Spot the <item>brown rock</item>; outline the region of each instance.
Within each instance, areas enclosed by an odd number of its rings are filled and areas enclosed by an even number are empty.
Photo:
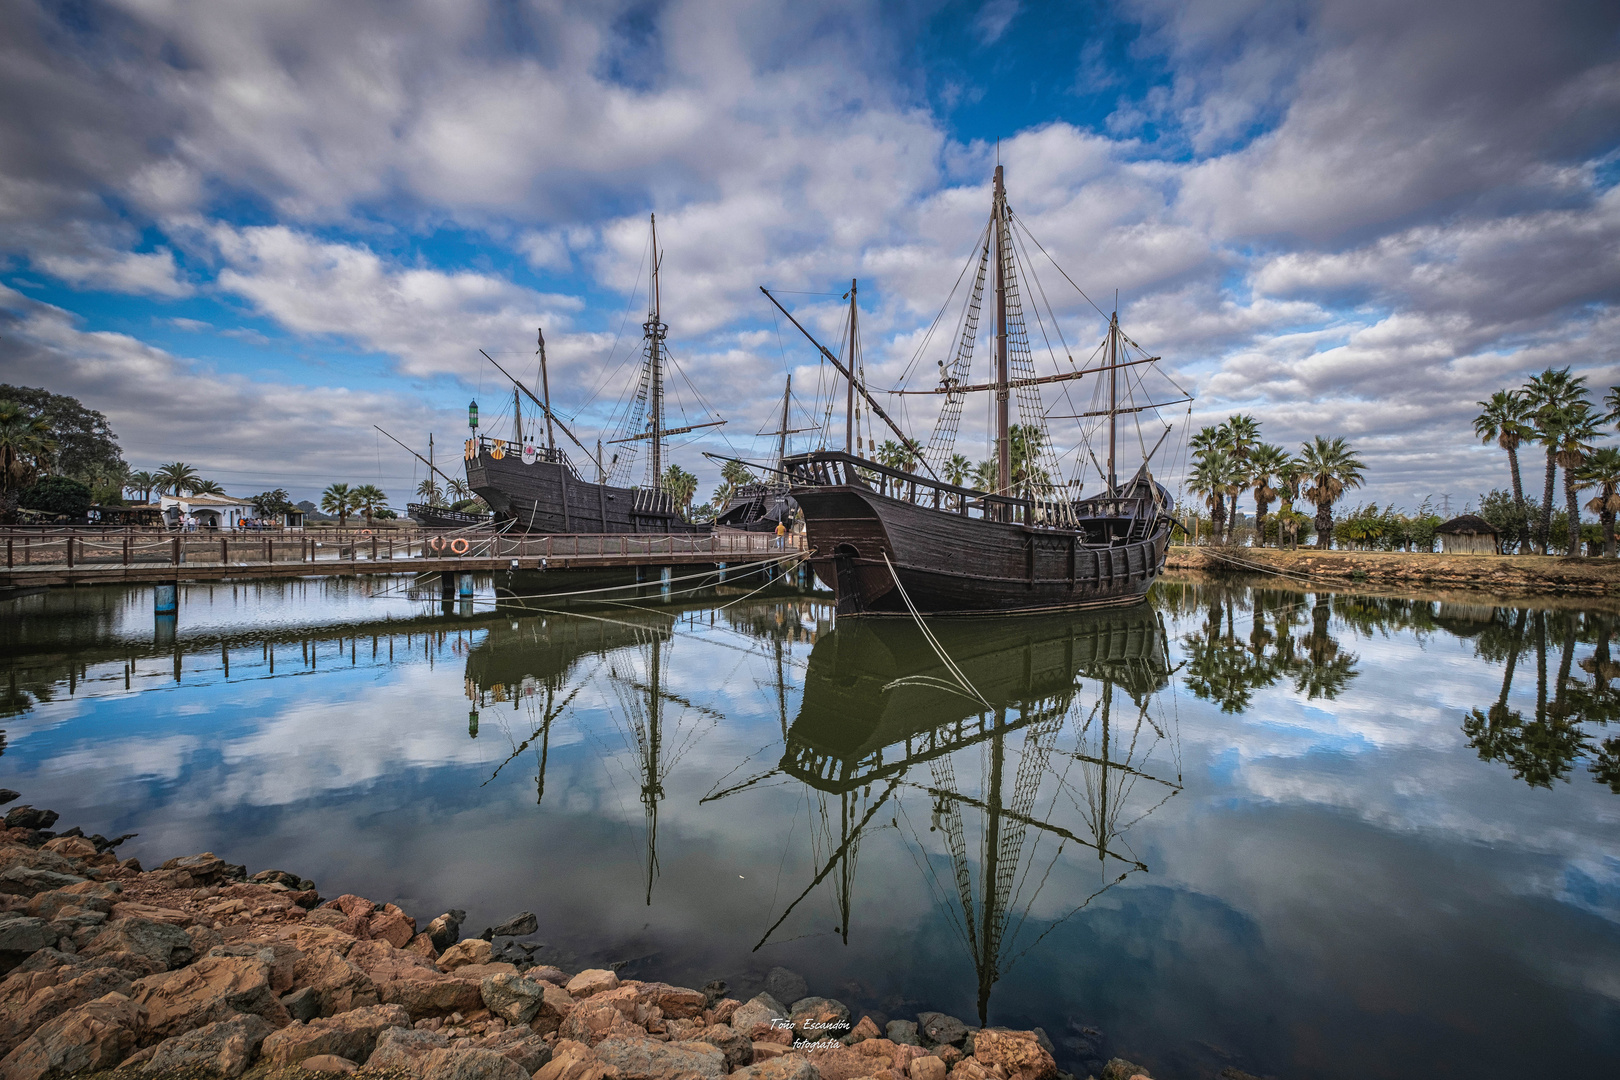
[[[595,1046],[593,1055],[599,1063],[614,1070],[621,1080],[721,1080],[726,1074],[726,1054],[718,1048],[704,1042],[664,1042],[641,1035],[633,1036],[615,1036],[607,1038]]]
[[[785,1047],[793,1045],[794,1040],[792,1028],[774,1023],[757,1023],[753,1027],[748,1034],[752,1041],[759,1042],[774,1043]]]
[[[582,1043],[594,1047],[605,1039],[615,1036],[646,1037],[646,1032],[612,1003],[589,1001],[580,1001],[570,1012],[559,1028],[560,1037]]]
[[[850,1033],[854,1041],[861,1041],[880,1038],[883,1034],[875,1022],[868,1016],[863,1016]]]
[[[697,1032],[693,1037],[693,1041],[705,1042],[717,1047],[724,1053],[728,1071],[752,1064],[754,1057],[753,1044],[749,1038],[727,1025],[711,1025]]]
[[[946,1063],[940,1058],[933,1056],[916,1057],[910,1064],[908,1074],[911,1080],[945,1080],[947,1069]]]
[[[484,1004],[491,1012],[513,1024],[528,1025],[538,1013],[543,1003],[544,985],[529,980],[515,973],[490,976],[480,982],[480,994]]]
[[[144,1009],[123,994],[111,993],[96,1000],[79,1006],[46,1023],[0,1062],[0,1080],[41,1080],[116,1067],[135,1046],[145,1019]]]
[[[1103,1068],[1102,1080],[1134,1080],[1139,1076],[1146,1077],[1148,1073],[1147,1069],[1121,1058],[1113,1058]]]
[[[454,974],[459,978],[480,982],[485,978],[498,974],[512,974],[518,972],[514,964],[503,962],[488,963],[463,965],[455,969]]]
[[[560,987],[548,982],[542,984],[542,1000],[540,1008],[531,1022],[532,1029],[541,1035],[548,1035],[558,1031],[562,1023],[576,1006],[575,999]]]
[[[198,921],[196,916],[183,910],[131,901],[121,901],[112,905],[111,915],[114,920],[135,918],[164,923],[179,927],[184,927]]]
[[[994,1076],[972,1057],[964,1057],[951,1067],[948,1076],[954,1080],[983,1080]]]
[[[467,965],[480,965],[489,963],[492,958],[492,947],[489,942],[474,938],[460,942],[444,950],[438,958],[438,966],[441,971],[450,972]]]
[[[419,1076],[421,1059],[434,1050],[447,1048],[449,1039],[438,1031],[391,1028],[379,1034],[373,1053],[366,1061],[367,1071],[396,1070]]]
[[[318,927],[335,928],[349,924],[352,918],[346,915],[339,909],[327,907],[322,907],[308,912],[302,921],[305,925]]]
[[[726,998],[716,1002],[710,1010],[710,1019],[713,1024],[730,1024],[737,1010],[741,1006],[741,1002],[736,999]]]
[[[702,992],[658,982],[639,983],[636,988],[637,1001],[660,1008],[665,1017],[680,1019],[689,1019],[700,1016],[707,1009],[707,997]]]
[[[890,1063],[888,1059],[859,1053],[856,1048],[821,1048],[808,1049],[807,1056],[811,1064],[815,1066],[822,1080],[853,1080],[857,1078],[871,1076],[883,1069],[887,1069]]]
[[[358,1067],[355,1062],[340,1056],[329,1054],[321,1054],[306,1058],[299,1065],[307,1071],[324,1073],[341,1074],[349,1074],[355,1072]]]
[[[328,902],[327,907],[335,907],[348,917],[368,917],[378,906],[371,900],[352,894],[344,894]]]
[[[379,1004],[380,995],[374,982],[363,970],[348,961],[342,954],[331,948],[318,947],[307,951],[296,961],[292,985],[299,988],[309,987],[317,991],[321,998],[321,1016],[330,1016],[356,1008]]]
[[[43,845],[45,850],[55,852],[67,858],[88,859],[98,854],[94,844],[89,839],[82,837],[64,837],[55,837]]]
[[[426,933],[420,933],[413,936],[404,947],[405,950],[422,956],[430,961],[437,961],[440,951],[434,946],[431,938]]]
[[[193,956],[191,939],[181,928],[167,923],[139,918],[123,918],[111,922],[96,935],[81,952],[90,957],[103,956],[126,951],[147,958],[162,969],[189,963]]]
[[[416,934],[416,921],[394,905],[389,903],[379,912],[374,913],[369,917],[367,926],[369,935],[373,940],[385,941],[397,948],[404,948]]]
[[[599,1073],[603,1068],[594,1058],[589,1047],[574,1040],[561,1039],[554,1046],[551,1060],[533,1075],[533,1080],[585,1080],[593,1073]]]
[[[212,957],[176,971],[157,974],[136,981],[131,999],[148,1011],[148,1030],[166,1038],[244,1013],[260,1016],[276,1028],[286,1025],[291,1019],[269,986],[269,966],[257,959],[241,957]]]
[[[431,1051],[422,1059],[419,1067],[422,1080],[529,1080],[529,1074],[518,1065],[503,1055],[485,1049],[440,1049]]]
[[[997,1029],[986,1029],[974,1034],[974,1058],[987,1067],[1001,1066],[1009,1080],[1055,1080],[1057,1070],[1052,1056],[1040,1045],[1034,1031],[1009,1031]]]
[[[111,913],[113,905],[109,899],[70,892],[63,889],[38,894],[29,900],[23,910],[26,915],[51,920],[70,914],[88,912]]]
[[[731,1074],[733,1080],[821,1080],[817,1069],[806,1056],[800,1053],[785,1053],[774,1058],[739,1070]]]
[[[759,1062],[774,1059],[790,1052],[788,1047],[780,1043],[774,1042],[752,1042],[754,1062]]]
[[[530,980],[552,982],[559,986],[564,986],[570,977],[560,969],[554,966],[537,964],[529,968],[525,973]]]
[[[566,983],[565,989],[575,998],[587,998],[599,993],[617,988],[620,980],[613,971],[605,969],[588,969],[577,974]],[[469,944],[463,941],[462,945]]]
[[[206,884],[216,884],[225,878],[227,867],[225,862],[209,851],[199,854],[171,859],[161,864],[159,871],[182,871],[190,875],[194,881]]]
[[[303,955],[302,951],[284,941],[251,940],[229,945],[219,944],[207,950],[204,955],[208,957],[245,957],[255,959],[265,964],[268,968],[271,989],[279,995],[293,989],[297,962]]]
[[[932,1053],[940,1058],[949,1067],[961,1060],[964,1055],[959,1048],[947,1045],[935,1048]]]
[[[817,997],[808,997],[793,1003],[788,1017],[799,1037],[812,1040],[838,1039],[849,1031],[849,1010],[843,1004],[832,999]]]
[[[537,1071],[550,1061],[552,1051],[551,1046],[541,1037],[524,1026],[487,1036],[477,1042],[475,1048],[488,1050],[506,1057],[531,1074]]]
[[[267,1036],[261,1049],[264,1060],[272,1066],[289,1066],[321,1054],[333,1054],[363,1063],[370,1055],[380,1034],[390,1028],[409,1028],[411,1021],[404,1009],[397,1005],[376,1005],[355,1009],[340,1015],[303,1022],[297,1021]]]
[[[10,1052],[50,1020],[72,1009],[113,993],[130,996],[131,983],[127,975],[117,969],[102,967],[86,970],[69,967],[61,967],[49,972],[40,972],[8,977],[6,981],[16,993],[5,993],[5,1005],[0,1008],[0,1056]]]
[[[309,920],[304,920],[291,931],[292,941],[296,948],[307,951],[317,948],[327,948],[336,951],[341,955],[346,955],[355,944],[357,939],[330,926],[311,925]]]
[[[168,1039],[157,1045],[144,1068],[147,1073],[162,1073],[174,1070],[194,1070],[229,1078],[240,1076],[256,1057],[264,1040],[274,1029],[269,1022],[256,1015],[240,1015],[226,1020],[218,1021]]]

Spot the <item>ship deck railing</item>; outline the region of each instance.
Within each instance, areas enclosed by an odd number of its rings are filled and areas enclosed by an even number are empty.
[[[515,441],[480,435],[476,437],[476,453],[486,454],[498,460],[508,455],[517,455],[521,460],[522,448],[521,444]],[[536,444],[536,461],[562,465],[566,469],[577,479],[583,480],[583,477],[566,453],[559,447],[550,447]]]
[[[925,477],[875,461],[836,451],[824,451],[788,459],[783,468],[797,484],[806,487],[839,486],[861,487],[888,498],[980,520],[1016,523],[1039,529],[1093,532],[1086,527],[1086,518],[1132,519],[1131,533],[1136,533],[1136,523],[1151,520],[1154,498],[1103,494],[1071,503],[1072,512],[1060,501],[991,493]],[[1079,519],[1079,530],[1063,522]],[[1118,542],[1125,537],[1107,537],[1107,541]]]

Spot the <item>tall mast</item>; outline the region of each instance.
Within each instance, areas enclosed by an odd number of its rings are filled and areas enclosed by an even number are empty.
[[[858,455],[860,450],[855,430],[855,397],[856,391],[854,375],[857,369],[854,354],[856,343],[856,324],[858,315],[857,298],[857,279],[852,278],[851,288],[849,293],[850,305],[848,360],[850,375],[848,382],[846,413],[846,452]]]
[[[788,373],[784,395],[781,423],[779,433],[779,442],[777,462],[779,467],[786,454],[787,437],[788,431],[787,424],[789,420],[789,406],[791,391],[791,374]]]
[[[513,391],[514,405],[514,443],[521,448],[523,441],[521,406],[521,398],[519,389],[514,385]]]
[[[998,164],[995,169],[993,214],[996,239],[995,295],[997,328],[995,350],[995,409],[997,460],[997,491],[1004,494],[1010,492],[1012,486],[1010,452],[1009,417],[1009,375],[1007,345],[1008,340],[1005,269],[1007,261],[1005,223],[1005,196],[1003,166]]]
[[[1109,433],[1108,468],[1108,483],[1110,496],[1114,493],[1117,482],[1116,470],[1117,424],[1118,316],[1117,307],[1111,318],[1108,340],[1108,371],[1109,394],[1108,421]]]
[[[539,356],[546,425],[548,449],[555,450],[555,444],[552,426],[546,354],[542,328],[537,327],[538,347],[537,351]]]
[[[662,400],[660,347],[665,328],[661,321],[661,300],[659,284],[659,258],[656,234],[656,215],[651,214],[651,276],[650,287],[652,310],[649,321],[644,328],[649,341],[651,430],[651,459],[654,493],[660,489],[662,469]]]

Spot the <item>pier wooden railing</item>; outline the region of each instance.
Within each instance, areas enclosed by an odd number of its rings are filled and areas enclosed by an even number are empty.
[[[284,564],[376,563],[409,560],[581,560],[619,564],[657,563],[661,555],[688,561],[711,555],[719,562],[738,556],[766,557],[802,547],[802,538],[788,536],[785,545],[771,534],[732,532],[701,534],[506,534],[485,530],[360,529],[295,532],[173,532],[133,529],[25,529],[0,530],[7,571],[140,567],[278,567]]]

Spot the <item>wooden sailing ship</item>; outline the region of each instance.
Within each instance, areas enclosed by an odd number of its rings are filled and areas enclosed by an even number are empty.
[[[995,172],[992,213],[978,248],[978,270],[948,364],[940,361],[940,386],[897,393],[941,394],[946,399],[926,448],[903,432],[862,383],[855,368],[844,364],[763,289],[848,382],[851,430],[857,395],[899,438],[916,463],[902,469],[862,456],[858,440],[846,440],[846,448],[791,456],[782,463],[803,518],[815,573],[836,594],[838,614],[899,613],[1002,613],[1131,604],[1141,600],[1162,569],[1172,529],[1173,497],[1147,467],[1164,434],[1129,478],[1119,478],[1117,418],[1189,400],[1120,406],[1119,371],[1158,359],[1126,355],[1133,346],[1113,313],[1095,365],[1037,377],[1024,318],[1011,215],[999,164]],[[1107,381],[1106,407],[1072,417],[1107,419],[1106,469],[1094,459],[1103,489],[1089,498],[1073,498],[1079,480],[1064,482],[1047,428],[1040,385],[1096,376]],[[996,483],[990,491],[941,480],[953,451],[964,399],[975,391],[995,394]],[[994,379],[974,386],[968,379],[988,276],[993,278]],[[1011,423],[1011,400],[1016,399],[1022,425]],[[853,355],[855,293],[851,289],[851,351]]]
[[[465,443],[467,485],[490,506],[497,523],[517,531],[535,533],[667,533],[704,531],[708,526],[689,523],[662,481],[667,437],[722,424],[725,420],[671,427],[666,423],[665,370],[669,360],[665,343],[668,329],[661,316],[660,265],[655,216],[651,219],[651,270],[649,278],[649,313],[643,325],[643,358],[639,380],[623,413],[619,436],[607,440],[607,445],[626,448],[607,457],[599,439],[593,452],[551,407],[543,332],[537,335],[541,391],[539,395],[495,360],[484,354],[513,384],[513,431],[511,440],[474,434]],[[629,481],[638,459],[636,448],[644,441],[651,448],[645,483],[632,486]],[[544,443],[540,442],[537,423],[524,428],[523,403],[526,396],[544,419]],[[589,477],[555,441],[559,430],[585,456]]]

